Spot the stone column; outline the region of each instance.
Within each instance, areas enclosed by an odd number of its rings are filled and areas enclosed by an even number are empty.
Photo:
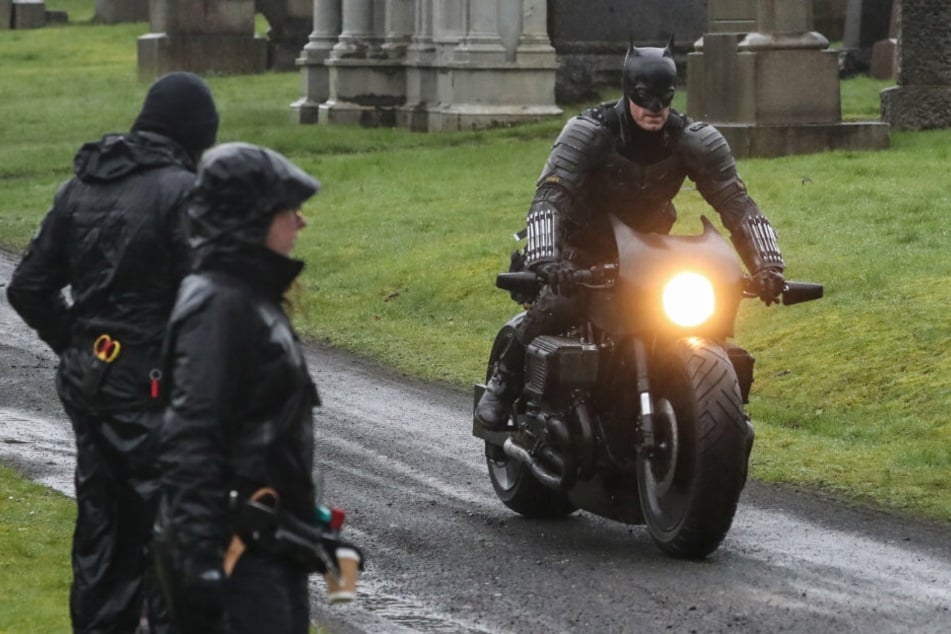
[[[552,45],[547,30],[547,0],[523,0],[522,23],[522,32],[518,42],[517,57],[518,63],[529,64],[538,63],[549,65],[555,60],[555,50]]]
[[[415,26],[415,17],[416,5],[415,0],[386,0],[385,7],[384,39],[382,49],[384,57],[391,59],[403,60],[405,56],[413,35]]]
[[[465,37],[461,40],[454,53],[455,61],[479,64],[489,64],[502,62],[506,61],[506,52],[499,33],[498,14],[498,3],[482,0],[468,0],[468,27]]]
[[[688,56],[688,115],[711,122],[725,135],[736,156],[777,156],[837,149],[881,149],[888,146],[888,127],[876,122],[842,124],[837,53],[829,49],[827,38],[812,30],[812,11],[810,0],[710,0],[711,26],[722,30],[705,34],[697,44],[697,51]]]
[[[313,0],[313,29],[295,64],[301,68],[301,81],[302,97],[291,104],[292,120],[304,124],[318,122],[319,104],[329,98],[329,71],[326,62],[338,40],[341,31],[342,7],[342,0]]]
[[[373,14],[372,7],[374,0],[343,0],[342,15],[342,29],[337,43],[332,50],[331,58],[337,60],[342,59],[367,57],[373,38]]]
[[[405,74],[403,66],[405,48],[393,47],[384,50],[387,23],[398,29],[415,22],[412,16],[394,16],[388,22],[387,11],[414,10],[414,4],[392,0],[343,0],[343,30],[326,63],[329,69],[330,96],[319,108],[318,122],[324,124],[343,124],[371,126],[396,126],[399,108],[406,102]],[[394,36],[394,42],[405,36]]]
[[[951,64],[947,63],[951,55],[951,3],[946,0],[902,0],[899,13],[898,64],[898,85],[881,92],[882,118],[896,128],[904,130],[916,130],[951,127]]]
[[[264,72],[267,66],[267,40],[254,34],[255,0],[152,0],[150,15],[150,33],[137,39],[138,77],[143,81],[150,81],[170,71],[181,70],[202,74],[211,73],[239,74]]]
[[[437,63],[441,65],[448,63],[452,60],[457,47],[466,34],[467,30],[467,0],[433,0],[433,20],[434,28],[433,37]]]
[[[436,48],[433,37],[434,27],[434,13],[433,0],[415,0],[415,18],[414,31],[406,55],[406,102],[402,109],[398,124],[411,130],[424,131],[427,127],[428,109],[436,104],[437,99],[436,88],[436,72],[435,68]]]

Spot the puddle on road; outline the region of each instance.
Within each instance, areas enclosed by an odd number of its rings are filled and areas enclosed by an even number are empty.
[[[368,634],[385,631],[394,634],[500,634],[497,628],[487,629],[476,624],[436,611],[413,598],[397,596],[387,592],[370,581],[361,578],[359,585],[359,594],[356,602],[347,606],[329,606],[325,603],[317,606],[316,621],[321,622],[321,616],[335,617],[335,611],[341,616],[346,615],[347,623]],[[321,595],[325,590],[322,580],[314,580],[311,585],[316,595]]]
[[[72,430],[64,415],[62,419],[52,420],[9,408],[0,408],[0,457],[5,463],[14,465],[21,470],[33,481],[55,489],[69,496],[74,496],[73,472],[75,451]]]
[[[60,491],[74,497],[73,473],[75,452],[72,431],[66,418],[51,420],[18,410],[0,407],[0,458],[4,463],[17,465],[31,480]],[[498,630],[489,630],[431,609],[415,599],[397,596],[386,592],[370,580],[361,579],[359,599],[351,606],[336,606],[318,605],[316,609],[330,617],[344,617],[350,626],[355,626],[365,632],[388,632],[407,634],[498,634]],[[312,593],[321,597],[325,591],[323,579],[312,578]]]

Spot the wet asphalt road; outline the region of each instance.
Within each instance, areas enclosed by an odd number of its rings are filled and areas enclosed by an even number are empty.
[[[731,533],[717,552],[704,562],[681,562],[660,555],[643,527],[629,527],[581,512],[561,521],[528,521],[513,514],[495,499],[485,469],[481,443],[470,436],[470,395],[465,391],[418,383],[382,370],[370,362],[317,346],[310,351],[310,364],[325,403],[316,417],[317,457],[325,473],[326,502],[347,509],[346,535],[364,548],[369,560],[355,605],[327,606],[321,579],[313,579],[313,616],[336,633],[573,633],[732,632],[859,633],[876,632],[951,633],[951,526],[931,524],[832,503],[808,493],[752,483],[745,492]],[[0,310],[0,462],[18,465],[32,478],[71,494],[72,436],[51,387],[56,360],[17,319],[3,297]],[[10,278],[10,257],[0,255],[0,285]]]

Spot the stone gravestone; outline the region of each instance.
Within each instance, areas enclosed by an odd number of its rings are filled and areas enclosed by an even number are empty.
[[[150,14],[150,33],[138,38],[137,47],[139,80],[150,81],[170,71],[189,71],[201,74],[208,73],[243,74],[264,72],[267,67],[267,39],[255,35],[255,0],[152,0]]]
[[[889,37],[889,28],[891,17],[893,0],[849,0],[843,44],[843,70],[845,74],[867,72],[870,67],[872,48],[876,42]]]
[[[687,88],[688,112],[693,118],[711,122],[723,133],[737,157],[769,157],[837,149],[883,149],[889,145],[888,126],[878,122],[842,123],[837,53],[829,48],[827,38],[812,30],[811,3],[807,0],[709,0],[710,29],[696,45],[697,51],[688,56]]]
[[[559,103],[573,103],[597,97],[602,87],[620,92],[620,72],[625,52],[631,42],[643,46],[663,46],[670,35],[674,35],[676,56],[681,63],[695,40],[703,33],[706,22],[706,2],[702,0],[642,0],[634,3],[629,0],[548,0],[548,30],[552,45],[557,53],[556,97]]]
[[[13,5],[12,0],[0,0],[0,30],[7,30],[11,29],[13,25],[12,21],[13,17]]]
[[[31,29],[46,27],[47,21],[45,2],[42,0],[13,0],[12,7],[12,28],[17,29]]]
[[[892,8],[888,37],[875,43],[872,48],[869,74],[875,79],[897,79],[898,54],[897,49],[898,26],[897,22],[901,4],[901,0],[894,0]]]
[[[145,21],[149,21],[149,0],[95,0],[95,21],[104,24],[112,24]]]
[[[899,30],[898,47],[898,86],[881,91],[882,119],[898,129],[915,130],[951,127],[951,28],[951,3],[947,0],[902,0],[898,17]]]

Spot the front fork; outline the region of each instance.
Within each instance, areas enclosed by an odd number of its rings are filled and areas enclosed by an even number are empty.
[[[654,421],[654,414],[650,386],[648,368],[648,357],[645,343],[643,339],[636,337],[631,340],[635,375],[635,384],[639,405],[638,423],[640,432],[640,441],[638,450],[650,455],[655,448]]]

